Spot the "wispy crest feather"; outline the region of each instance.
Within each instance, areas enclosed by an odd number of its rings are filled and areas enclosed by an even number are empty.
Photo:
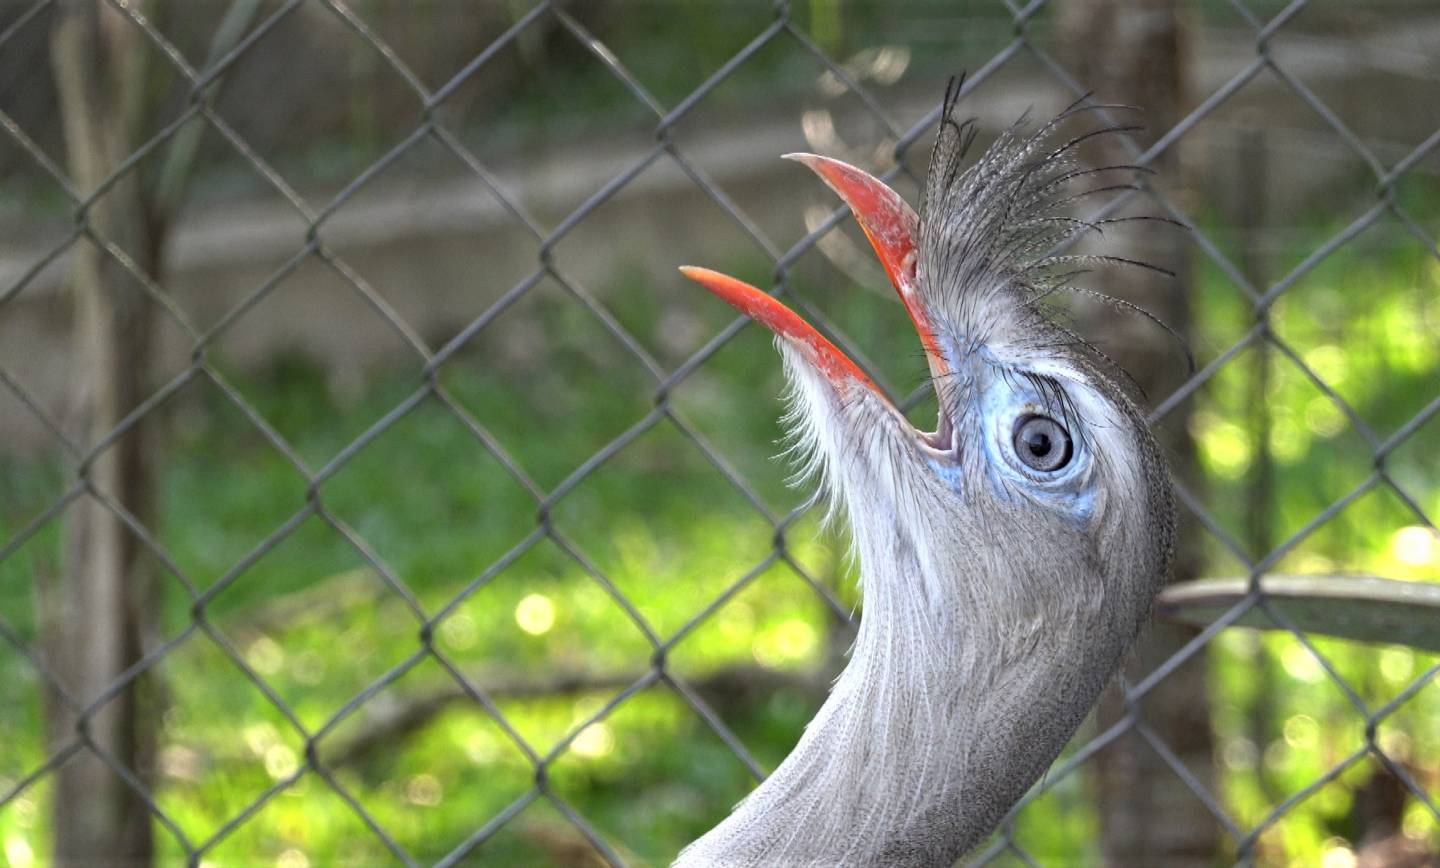
[[[1050,120],[1032,130],[1026,115],[1007,128],[976,162],[965,169],[964,160],[977,135],[975,118],[957,120],[955,113],[962,82],[952,81],[943,104],[939,129],[926,179],[920,213],[919,272],[931,309],[968,342],[960,353],[991,344],[1050,349],[1057,331],[1069,342],[1070,348],[1136,385],[1125,371],[1042,303],[1061,291],[1092,297],[1115,309],[1140,316],[1167,332],[1181,348],[1193,373],[1194,360],[1183,338],[1159,318],[1136,304],[1071,282],[1095,267],[1135,267],[1174,277],[1172,272],[1141,260],[1108,254],[1070,253],[1073,243],[1086,233],[1103,233],[1106,226],[1141,221],[1176,222],[1148,214],[1089,220],[1072,214],[1075,205],[1094,196],[1142,189],[1135,181],[1111,181],[1121,174],[1154,174],[1148,167],[1126,163],[1087,167],[1078,160],[1079,146],[1096,138],[1141,130],[1138,124],[1106,124],[1061,139],[1060,132],[1070,119],[1106,113],[1139,111],[1131,105],[1090,103],[1083,96]]]

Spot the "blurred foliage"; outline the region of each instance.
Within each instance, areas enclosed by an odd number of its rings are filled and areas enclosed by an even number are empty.
[[[657,118],[606,66],[587,39],[545,15],[487,58],[481,73],[459,76],[476,57],[476,45],[488,45],[526,16],[534,4],[504,0],[474,3],[457,0],[355,0],[347,5],[432,93],[451,84],[444,100],[432,107],[361,35],[321,4],[299,4],[231,65],[213,95],[213,111],[285,178],[304,192],[344,185],[403,142],[431,113],[492,166],[570,138],[627,136],[648,142]],[[600,0],[568,5],[569,14],[666,110],[671,111],[776,23],[782,7],[790,24],[717,81],[703,101],[705,111],[725,118],[764,105],[810,102],[828,67],[812,46],[881,97],[901,78],[939,82],[958,71],[979,69],[1015,35],[1011,11],[995,0],[793,0],[786,5],[763,0],[725,4],[719,15],[714,0]],[[52,82],[44,58],[49,11],[44,11],[8,40],[0,65],[7,75],[0,104],[54,159],[64,154]],[[66,193],[16,149],[0,150],[0,179],[12,195],[0,197],[0,214],[29,221],[67,222],[74,206]],[[212,34],[230,5],[224,0],[149,0],[146,13],[155,29],[195,67],[204,66]],[[269,190],[223,136],[208,128],[201,137],[193,196],[220,202],[239,196],[265,197]],[[1278,36],[1281,42],[1297,31],[1341,34],[1427,6],[1423,0],[1361,4],[1315,3]],[[176,119],[191,106],[191,85],[158,50],[145,51],[155,127]],[[1238,32],[1250,26],[1229,0],[1192,0],[1196,24]],[[1049,51],[1056,47],[1056,16],[1044,14],[1027,19],[1026,36]],[[23,0],[0,0],[0,28],[17,20],[34,5]],[[1251,0],[1245,7],[1262,21],[1283,11],[1285,0]],[[164,162],[162,148],[135,168],[150,182]],[[252,28],[285,6],[277,0],[267,0]],[[874,62],[887,49],[894,62]]]
[[[764,695],[713,689],[718,714],[767,768],[780,761],[819,702],[846,634],[796,567],[853,605],[856,596],[835,546],[809,515],[785,531],[786,552],[705,621],[689,619],[770,553],[774,529],[670,418],[663,418],[570,487],[580,462],[651,413],[652,379],[599,334],[579,305],[557,293],[542,293],[522,315],[543,339],[543,357],[509,358],[484,334],[440,375],[443,389],[544,490],[567,489],[545,512],[557,536],[538,539],[493,576],[487,568],[535,532],[541,503],[482,444],[475,430],[431,396],[328,471],[313,514],[272,547],[265,541],[306,511],[307,481],[213,385],[192,385],[168,405],[170,438],[161,467],[163,515],[157,538],[177,568],[203,591],[219,587],[195,630],[189,598],[161,566],[164,638],[186,637],[147,681],[162,726],[158,802],[193,843],[208,840],[259,799],[262,807],[208,853],[211,862],[270,860],[286,865],[384,862],[389,853],[346,802],[351,798],[416,858],[437,859],[531,788],[535,769],[520,747],[474,702],[456,698],[366,750],[349,751],[402,712],[456,689],[445,669],[430,657],[352,711],[345,704],[419,650],[421,619],[376,570],[379,563],[437,623],[433,646],[483,690],[550,681],[563,674],[605,683],[603,688],[495,697],[509,724],[540,756],[567,745],[546,771],[551,791],[631,859],[659,864],[721,816],[752,784],[742,764],[684,701],[661,685],[594,717],[651,659],[652,645],[608,585],[662,638],[691,631],[667,658],[668,669],[692,684],[731,670],[789,674]],[[1274,330],[1384,439],[1435,394],[1440,367],[1439,321],[1440,265],[1422,249],[1383,227],[1342,248],[1285,294],[1270,312]],[[1289,635],[1232,631],[1216,640],[1211,669],[1223,804],[1245,829],[1363,745],[1365,720],[1307,647]],[[1265,449],[1246,424],[1254,362],[1243,355],[1228,363],[1197,398],[1194,426],[1217,520],[1241,537],[1249,467],[1267,453],[1274,462],[1276,540],[1297,531],[1370,471],[1369,447],[1293,362],[1274,358],[1266,404],[1275,422]],[[803,502],[776,462],[778,370],[764,334],[751,326],[675,389],[675,410],[755,486],[754,496],[780,517]],[[384,376],[353,396],[338,395],[324,373],[298,355],[259,373],[225,372],[315,473],[419,386],[413,376]],[[1350,503],[1279,564],[1297,571],[1348,569],[1434,581],[1440,546],[1395,497],[1378,489]],[[1358,833],[1351,809],[1379,763],[1367,757],[1288,811],[1260,840],[1265,863],[1311,865]],[[1062,864],[1092,850],[1097,837],[1088,779],[1074,774],[1020,815],[1016,837],[1041,864]],[[44,762],[41,686],[32,667],[7,646],[0,653],[1,788],[9,788]],[[1405,648],[1377,648],[1314,637],[1310,644],[1372,710],[1391,700],[1437,659]],[[553,804],[539,799],[478,852],[502,865],[582,861],[586,845]],[[1377,735],[1387,754],[1433,791],[1440,781],[1440,688],[1431,683],[1383,721]],[[0,597],[8,624],[36,643],[36,583],[58,569],[56,521],[0,564]],[[1196,284],[1202,364],[1250,327],[1250,302],[1212,267],[1200,266]],[[12,865],[44,863],[47,785],[43,779],[0,813],[0,836]],[[63,488],[58,467],[8,461],[2,519],[7,540]],[[1440,514],[1437,460],[1420,434],[1393,454],[1386,469],[1431,515]],[[644,342],[664,327],[641,292],[623,288],[606,298]],[[854,290],[822,292],[837,322],[857,321],[876,296]],[[342,793],[308,770],[298,724],[315,734]],[[1440,827],[1413,798],[1404,809],[1404,832],[1440,844]],[[1297,235],[1296,257],[1340,227],[1317,223]],[[215,641],[223,641],[285,706],[280,710]],[[899,318],[881,342],[898,349],[911,339]],[[718,329],[730,314],[699,304],[706,329]],[[1217,542],[1213,573],[1237,570]],[[177,841],[162,830],[164,854],[179,857]]]
[[[349,803],[355,802],[416,859],[437,860],[532,788],[533,760],[431,657],[357,706],[348,703],[421,650],[422,617],[441,613],[432,644],[479,689],[490,690],[512,731],[541,757],[563,745],[545,776],[558,805],[538,798],[475,854],[494,864],[584,864],[589,847],[564,814],[580,813],[628,859],[659,865],[726,813],[753,783],[744,766],[687,702],[665,686],[652,686],[608,712],[607,702],[651,664],[650,628],[662,639],[687,633],[666,659],[669,672],[694,685],[766,769],[780,762],[815,709],[850,637],[809,582],[826,587],[847,608],[858,601],[839,541],[808,512],[783,529],[785,559],[771,560],[777,529],[749,498],[782,519],[807,495],[785,487],[776,420],[779,370],[765,334],[749,326],[672,392],[675,410],[570,485],[582,463],[653,413],[655,382],[561,287],[543,286],[439,371],[443,390],[482,432],[431,395],[342,461],[334,459],[422,385],[413,372],[398,371],[349,390],[299,354],[258,372],[217,364],[323,483],[311,511],[306,477],[212,383],[195,382],[167,403],[158,540],[174,567],[207,596],[199,627],[184,586],[157,557],[150,565],[165,590],[160,635],[180,642],[145,681],[160,726],[157,801],[193,845],[220,836],[207,861],[294,866],[387,863],[391,854]],[[1336,671],[1372,711],[1398,696],[1438,658],[1407,649],[1236,631],[1220,634],[1209,658],[1222,804],[1245,830],[1364,745],[1364,718],[1326,669]],[[1440,392],[1440,265],[1388,218],[1326,259],[1277,300],[1268,317],[1275,334],[1384,441]],[[1363,482],[1375,468],[1371,442],[1294,360],[1272,348],[1263,403],[1271,433],[1256,440],[1258,351],[1232,358],[1195,397],[1193,423],[1211,516],[1244,546],[1251,538],[1258,467],[1272,469],[1270,544],[1289,538]],[[488,101],[456,102],[455,127],[484,134],[484,155],[570,134],[602,114],[654,126],[629,92],[589,61],[554,63],[547,50],[584,56],[568,35],[565,49],[523,42],[510,59],[523,83]],[[665,107],[673,107],[774,20],[766,3],[716,17],[698,0],[650,13],[585,20]],[[1440,576],[1440,542],[1400,498],[1381,485],[1352,500],[1274,566],[1289,572],[1363,571],[1429,582]],[[938,4],[909,4],[900,16],[875,3],[794,2],[798,27],[831,54],[845,58],[893,33],[922,67],[973,68],[996,50],[987,38],[928,33]],[[1358,843],[1357,797],[1382,768],[1365,757],[1287,811],[1260,840],[1264,864],[1311,866]],[[1091,782],[1083,772],[1066,778],[1019,816],[1015,837],[1041,865],[1099,862]],[[0,641],[0,794],[42,769],[46,759],[43,686],[32,663]],[[345,132],[275,158],[312,179],[349,179],[394,144],[386,123],[409,134],[414,118],[388,115],[360,98],[345,109]],[[41,592],[60,572],[61,514],[0,562],[0,614],[26,644],[40,649]],[[1379,745],[1430,793],[1440,793],[1440,686],[1432,680],[1377,727]],[[1254,327],[1253,303],[1203,258],[1193,274],[1202,367]],[[26,529],[70,484],[58,463],[0,456],[0,542]],[[793,290],[872,345],[918,361],[904,317],[875,317],[875,294],[797,281]],[[15,868],[47,863],[49,782],[43,777],[0,811],[0,848]],[[758,51],[712,99],[813,89],[819,63],[790,46]],[[1389,454],[1384,470],[1432,518],[1440,514],[1440,472],[1431,423]],[[645,346],[668,339],[651,286],[627,278],[601,296]],[[1321,218],[1294,222],[1267,256],[1277,278],[1344,225]],[[1413,797],[1403,804],[1402,831],[1440,849],[1440,825]],[[985,3],[964,21],[971,32],[1008,34],[1014,23],[999,4]],[[693,332],[708,337],[731,320],[722,305],[697,302]],[[1404,205],[1433,227],[1440,192],[1410,189]],[[753,489],[734,487],[689,436],[693,428]],[[1213,214],[1200,227],[1234,255],[1246,243]],[[1206,551],[1211,575],[1245,571],[1213,537]],[[303,726],[338,787],[307,769]],[[752,569],[752,579],[706,619],[691,619]],[[536,696],[521,689],[565,675],[582,683]],[[764,691],[738,689],[722,676],[775,677]],[[179,842],[165,828],[157,831],[166,861],[179,861]],[[567,492],[552,503],[536,500],[524,481]],[[769,267],[754,261],[733,270],[763,283]],[[516,461],[509,469],[483,446],[488,436]],[[402,728],[394,721],[417,706],[434,712]]]
[[[1440,539],[1427,523],[1440,514],[1440,461],[1429,447],[1435,427],[1434,419],[1396,445],[1388,441],[1440,392],[1440,259],[1389,214],[1300,277],[1269,309],[1269,324],[1279,344],[1245,351],[1220,369],[1196,403],[1192,426],[1206,480],[1207,511],[1253,558],[1304,534],[1270,571],[1327,574],[1361,573],[1430,582],[1440,579]],[[1403,647],[1374,647],[1312,635],[1305,642],[1281,630],[1265,633],[1224,631],[1212,646],[1211,686],[1224,804],[1243,830],[1265,821],[1279,802],[1305,791],[1305,798],[1260,838],[1258,853],[1265,865],[1346,864],[1373,806],[1361,802],[1395,780],[1376,757],[1364,754],[1366,722],[1357,700],[1372,714],[1403,695],[1440,657]],[[1433,795],[1440,784],[1440,685],[1432,678],[1377,726],[1375,739],[1386,755]],[[1197,329],[1212,355],[1255,326],[1252,303],[1210,263],[1202,262]],[[1277,281],[1356,217],[1357,213],[1287,226],[1294,239],[1263,256],[1267,281]],[[1440,850],[1440,824],[1420,801],[1404,795],[1400,832]],[[1423,225],[1434,225],[1435,185],[1414,184],[1399,201]],[[1247,572],[1209,535],[1214,575]],[[1309,792],[1321,775],[1354,758],[1337,779]],[[1267,512],[1265,537],[1255,549],[1256,509]],[[1269,464],[1268,496],[1256,493],[1261,462]],[[1361,489],[1378,468],[1391,484]],[[1325,510],[1363,490],[1311,531]],[[1207,229],[1227,241],[1218,220]],[[1231,256],[1245,242],[1232,233]],[[1378,445],[1391,450],[1377,463]],[[1336,397],[1353,409],[1353,420]]]

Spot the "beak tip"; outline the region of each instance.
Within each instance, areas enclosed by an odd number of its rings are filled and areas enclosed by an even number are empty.
[[[678,266],[682,274],[700,285],[740,312],[797,348],[843,393],[853,380],[871,389],[884,400],[889,400],[857,364],[807,322],[777,299],[756,287],[730,276],[707,268],[692,266]]]
[[[725,285],[734,280],[727,275],[702,266],[682,265],[677,269],[685,278],[696,283],[712,292],[716,292],[716,286]]]
[[[783,159],[802,164],[829,182],[825,171],[834,161],[829,158],[817,154],[806,152],[792,152],[781,155]]]

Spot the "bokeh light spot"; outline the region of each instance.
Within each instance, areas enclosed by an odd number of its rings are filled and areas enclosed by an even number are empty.
[[[584,728],[571,743],[571,748],[576,754],[589,758],[596,758],[606,756],[613,752],[615,741],[613,732],[609,726],[604,723],[594,723]]]
[[[429,807],[437,805],[443,800],[443,788],[438,778],[432,774],[422,773],[411,777],[406,784],[405,793],[407,801],[413,804]]]
[[[1300,714],[1289,718],[1284,722],[1283,732],[1286,743],[1293,748],[1309,750],[1318,744],[1320,731],[1319,724],[1308,715]]]
[[[1321,864],[1322,868],[1354,868],[1358,864],[1356,855],[1346,843],[1327,842],[1328,846],[1323,855]]]
[[[544,594],[530,594],[521,600],[515,611],[515,621],[521,629],[530,635],[542,635],[552,629],[555,618],[555,610],[552,601]]]
[[[479,631],[474,619],[465,613],[461,612],[453,615],[442,622],[440,629],[443,639],[456,650],[468,650],[475,645],[479,637]]]
[[[286,745],[277,744],[272,746],[265,752],[264,761],[267,773],[274,779],[278,780],[292,775],[298,766],[298,759],[294,751]]]
[[[1440,542],[1435,531],[1428,527],[1420,525],[1414,525],[1399,529],[1391,536],[1389,548],[1395,559],[1408,566],[1422,566],[1434,562],[1440,555]]]
[[[807,621],[792,617],[761,633],[752,644],[752,652],[758,663],[768,668],[778,668],[801,660],[808,656],[817,646],[818,638],[813,627]]]
[[[283,649],[272,639],[264,635],[251,642],[246,651],[246,661],[254,669],[262,675],[272,675],[278,672],[282,666],[285,660]]]
[[[310,863],[304,853],[296,849],[291,848],[284,851],[277,857],[276,862],[277,868],[309,868]]]
[[[30,868],[34,863],[34,853],[27,841],[17,835],[11,835],[6,837],[4,844],[4,852],[8,863],[16,868]]]

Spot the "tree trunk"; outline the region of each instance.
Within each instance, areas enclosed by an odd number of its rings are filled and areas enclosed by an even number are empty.
[[[1073,75],[1101,101],[1141,106],[1146,130],[1134,135],[1143,144],[1154,142],[1181,118],[1186,50],[1176,0],[1067,0],[1061,7],[1061,36],[1067,64]],[[1214,862],[1218,838],[1218,822],[1159,755],[1137,733],[1097,755],[1103,851],[1109,865],[1206,867]],[[1203,651],[1166,678],[1141,700],[1142,720],[1212,794],[1214,781],[1206,657]],[[1123,232],[1106,237],[1106,252],[1154,263],[1177,272],[1175,281],[1135,268],[1107,272],[1102,291],[1142,305],[1183,335],[1190,331],[1188,245],[1182,231],[1150,226],[1144,246],[1116,244]],[[1119,315],[1104,305],[1081,310],[1086,333],[1103,335],[1103,346],[1155,400],[1162,399],[1182,381],[1180,354],[1171,337],[1141,318]],[[1188,435],[1188,401],[1160,422],[1158,433],[1176,478],[1193,491],[1199,486],[1193,443]],[[1193,629],[1157,623],[1151,628],[1126,671],[1133,682],[1165,661],[1195,635]],[[1198,524],[1182,521],[1172,581],[1196,579],[1202,566]],[[1128,713],[1119,690],[1111,690],[1099,706],[1100,727],[1107,727]],[[1160,172],[1160,185],[1175,189],[1177,162],[1172,149],[1152,166]],[[1100,146],[1108,163],[1124,163],[1134,159],[1114,141]],[[1104,316],[1104,328],[1093,327]]]
[[[59,675],[82,706],[92,703],[142,655],[143,626],[152,611],[153,578],[141,561],[140,543],[115,514],[93,496],[83,496],[65,515],[65,569],[61,587],[52,595],[46,645],[53,650]],[[91,714],[76,715],[59,701],[50,703],[55,743],[64,745],[78,734],[91,745],[57,770],[54,809],[55,865],[140,865],[153,860],[150,814],[144,800],[99,755],[127,769],[148,789],[154,735],[137,700],[138,685],[133,682]],[[136,27],[94,0],[68,0],[59,6],[51,37],[51,51],[72,183],[80,196],[88,196],[107,180],[130,152],[135,108],[143,98]],[[152,304],[121,266],[84,238],[73,246],[71,281],[75,314],[71,425],[78,441],[94,448],[145,398],[153,327]],[[105,493],[147,526],[153,513],[147,420],[141,419],[81,470],[93,490]],[[153,275],[158,255],[138,178],[133,171],[111,187],[84,211],[91,228],[127,252],[141,271]]]

